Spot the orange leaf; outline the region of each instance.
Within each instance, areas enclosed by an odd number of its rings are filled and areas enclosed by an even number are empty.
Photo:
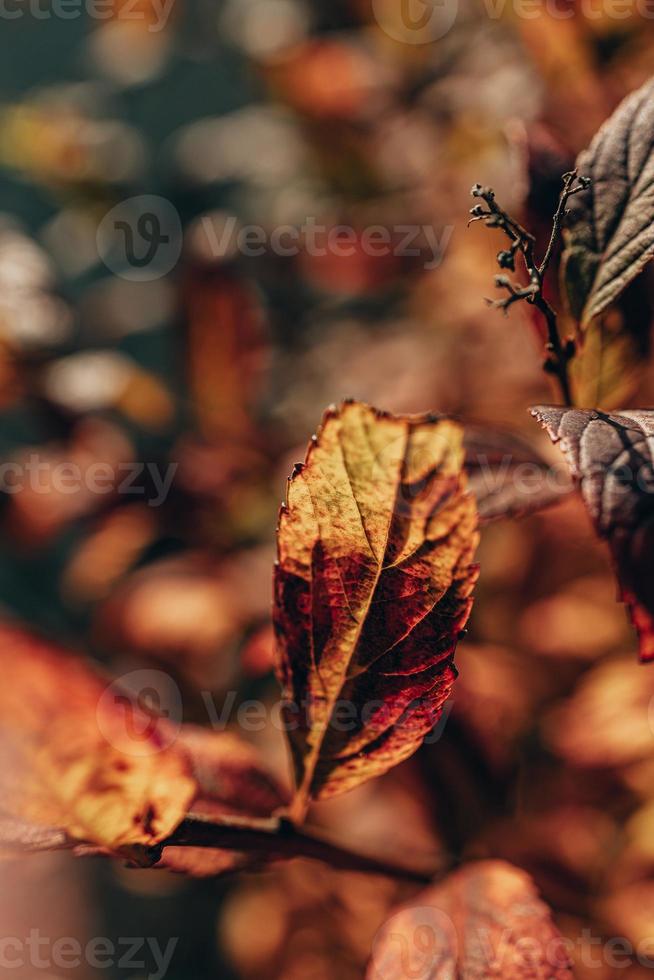
[[[505,862],[485,861],[466,866],[449,876],[443,883],[429,888],[416,897],[411,905],[397,911],[387,922],[374,941],[372,960],[367,974],[368,980],[403,980],[407,977],[428,977],[432,980],[448,980],[454,976],[469,980],[485,977],[501,977],[505,980],[562,980],[573,977],[563,939],[553,924],[549,910],[540,899],[531,878],[524,872]]]
[[[18,628],[2,625],[0,629],[0,665],[5,682],[0,687],[0,806],[6,816],[37,826],[62,829],[71,837],[115,850],[128,845],[151,845],[165,838],[181,821],[197,789],[184,751],[172,745],[175,733],[162,720],[152,716],[83,663],[55,647]]]
[[[297,795],[291,812],[300,817],[309,800],[334,796],[388,770],[414,752],[438,718],[455,677],[453,658],[458,637],[469,615],[476,572],[472,559],[477,540],[475,502],[466,490],[461,429],[454,421],[435,417],[394,417],[354,401],[327,411],[319,435],[313,439],[304,464],[295,467],[279,522],[274,617],[278,642],[277,665],[286,700],[285,720],[296,772]]]

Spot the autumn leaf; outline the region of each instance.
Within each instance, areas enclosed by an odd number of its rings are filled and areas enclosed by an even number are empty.
[[[652,454],[652,438],[654,434],[654,411],[628,410],[609,414],[596,410],[574,409],[540,406],[530,410],[564,452],[573,478],[578,482],[584,502],[599,536],[609,542],[621,590],[622,600],[627,604],[633,624],[639,635],[641,660],[654,660],[654,577],[652,573],[652,545],[654,538],[652,491],[654,484],[654,462]]]
[[[39,837],[35,828],[64,831],[69,837],[93,843],[114,851],[130,845],[152,845],[164,839],[180,822],[197,790],[185,753],[173,746],[174,735],[163,720],[155,718],[82,662],[15,626],[0,626],[0,662],[5,683],[0,688],[0,798],[5,842],[11,830],[16,840]]]
[[[505,980],[562,980],[573,976],[563,939],[553,923],[550,911],[539,897],[533,881],[525,872],[503,861],[485,861],[462,867],[439,884],[432,886],[415,897],[410,905],[398,910],[387,922],[374,941],[372,958],[367,973],[367,980],[404,980],[408,976],[427,976],[432,980],[448,980],[455,976],[465,980],[479,980],[484,977],[501,977]]]
[[[0,702],[2,722],[0,729],[0,856],[65,849],[81,857],[100,855],[126,857],[133,865],[162,868],[203,878],[301,855],[359,871],[423,880],[425,869],[359,853],[308,830],[293,829],[282,813],[290,799],[286,790],[262,765],[255,749],[232,732],[216,732],[193,726],[175,725],[143,709],[136,698],[115,683],[107,685],[89,666],[16,627],[0,627],[0,659],[16,656],[19,668],[5,668],[12,681]]]
[[[389,769],[413,753],[438,718],[456,677],[452,661],[459,634],[469,616],[476,573],[472,560],[477,541],[475,500],[466,491],[461,427],[451,420],[435,417],[394,417],[353,401],[327,411],[318,436],[313,438],[304,464],[295,466],[279,521],[274,616],[277,639],[277,667],[285,698],[284,715],[298,786],[291,813],[301,817],[310,799],[334,797]]]
[[[611,304],[615,302],[628,284],[632,282],[654,255],[654,78],[626,98],[600,129],[588,148],[579,155],[576,166],[580,174],[591,179],[590,187],[570,200],[569,223],[562,265],[563,280],[572,313],[584,329]]]

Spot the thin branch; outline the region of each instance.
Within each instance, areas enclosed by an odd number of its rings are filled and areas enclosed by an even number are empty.
[[[315,831],[299,827],[282,818],[249,818],[226,816],[211,820],[191,813],[161,846],[199,847],[229,849],[261,854],[269,859],[300,857],[317,859],[339,869],[375,874],[422,884],[430,883],[441,869],[431,863],[418,867],[396,860],[365,855],[344,846]]]
[[[566,205],[570,197],[589,188],[591,181],[588,177],[579,177],[576,169],[563,175],[564,186],[559,198],[557,209],[554,215],[551,235],[545,255],[539,267],[539,273],[542,280],[549,265],[557,241],[561,232],[563,220],[568,213]]]
[[[507,290],[507,295],[501,299],[487,302],[492,306],[501,310],[506,314],[512,305],[523,300],[536,307],[545,318],[548,338],[546,346],[547,356],[543,366],[544,370],[557,378],[565,406],[573,405],[568,374],[568,364],[575,354],[575,343],[571,337],[562,342],[558,329],[556,312],[543,296],[543,282],[561,232],[563,220],[568,212],[566,206],[570,197],[590,187],[590,178],[582,177],[575,170],[563,175],[563,187],[553,219],[552,232],[543,258],[539,265],[535,257],[535,238],[497,204],[493,190],[477,184],[471,189],[472,196],[482,199],[488,208],[476,204],[470,211],[471,216],[470,223],[481,220],[489,227],[501,229],[510,241],[510,248],[497,254],[499,268],[515,271],[516,256],[521,255],[529,280],[527,285],[512,283],[506,275],[495,276],[496,287]]]
[[[152,867],[158,863],[165,847],[191,847],[228,850],[256,854],[267,860],[299,857],[316,859],[339,869],[379,875],[426,885],[446,870],[436,857],[428,858],[419,866],[396,859],[362,854],[313,830],[299,827],[284,818],[257,818],[227,815],[211,819],[190,813],[167,839],[154,847],[132,846],[122,848],[118,854],[135,866]],[[1,849],[18,853],[32,853],[55,850],[74,850],[80,855],[102,854],[112,856],[108,849],[74,839],[60,830],[42,830],[21,825],[17,828],[6,828]]]

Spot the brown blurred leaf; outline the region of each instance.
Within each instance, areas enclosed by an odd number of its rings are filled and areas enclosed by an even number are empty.
[[[288,794],[262,766],[255,749],[234,733],[224,731],[215,732],[191,725],[182,727],[178,741],[191,757],[193,773],[198,785],[198,795],[192,806],[193,813],[212,818],[227,814],[237,814],[251,816],[268,816],[288,802]],[[231,850],[167,846],[158,866],[198,876],[212,876],[256,861],[258,857]]]
[[[263,877],[241,876],[228,896],[220,925],[220,936],[239,977],[245,980],[323,980],[361,980],[375,933],[388,911],[399,900],[397,885],[390,880],[335,870],[313,861],[297,860],[277,865]]]
[[[573,476],[580,484],[581,493],[598,535],[609,542],[621,588],[622,599],[628,606],[632,621],[639,634],[641,661],[654,660],[654,577],[652,573],[652,544],[654,540],[651,492],[654,482],[654,472],[651,440],[654,433],[654,411],[630,410],[607,414],[600,411],[539,406],[531,410],[555,442],[560,443]]]
[[[575,402],[583,406],[600,406],[604,408],[613,408],[633,396],[644,367],[643,353],[637,338],[631,331],[625,328],[624,318],[618,309],[614,307],[594,320],[588,327],[578,348],[577,355],[571,363],[571,373]]]
[[[644,958],[643,965],[651,967],[652,961],[652,938],[654,927],[654,880],[648,879],[628,885],[616,891],[599,903],[599,911],[614,936],[625,937],[638,951]]]
[[[654,801],[650,799],[629,818],[624,829],[623,846],[621,850],[619,862],[614,866],[612,884],[625,883],[646,877],[651,877],[654,869]]]
[[[466,641],[457,655],[457,665],[460,672],[453,701],[452,717],[463,724],[474,740],[475,748],[497,768],[504,766],[513,756],[518,741],[532,723],[541,683],[536,665],[530,665],[529,677],[525,677],[524,665],[520,656],[504,648],[488,645],[479,646]],[[483,701],[483,712],[478,708]]]
[[[273,627],[270,623],[266,623],[257,629],[246,641],[240,655],[240,665],[246,677],[253,678],[262,677],[272,671],[274,664],[274,658],[275,640]]]
[[[233,732],[225,731],[214,732],[198,726],[184,725],[180,731],[179,742],[188,753],[192,761],[193,774],[198,784],[198,800],[207,799],[220,804],[227,810],[245,812],[255,816],[267,816],[288,801],[287,791],[265,770],[254,747]]]
[[[589,19],[577,17],[563,20],[558,9],[542,6],[537,17],[517,17],[515,23],[528,53],[545,85],[545,120],[566,145],[579,146],[591,137],[606,115],[605,96],[593,50],[589,42]]]
[[[592,178],[591,188],[571,199],[566,249],[563,257],[562,274],[572,313],[585,328],[612,303],[616,301],[627,285],[639,274],[654,255],[654,111],[654,80],[650,80],[637,91],[628,96],[600,129],[589,148],[579,155],[576,165],[580,174]]]
[[[0,738],[2,810],[14,818],[43,827],[63,829],[69,836],[114,850],[129,845],[152,845],[167,836],[181,820],[196,789],[185,754],[172,745],[173,736],[165,723],[107,684],[85,664],[14,626],[0,626],[0,660],[5,681],[0,691]]]
[[[491,853],[520,866],[534,876],[549,902],[578,909],[582,893],[591,887],[610,859],[620,833],[611,817],[599,809],[576,803],[557,803],[532,813],[522,813],[517,821],[514,816],[491,828],[489,840]]]
[[[302,114],[314,119],[345,120],[356,119],[370,112],[372,106],[379,104],[386,80],[383,75],[380,62],[373,59],[363,44],[329,40],[314,39],[287,49],[283,57],[273,60],[267,67],[267,78],[272,88],[286,101]]]
[[[188,346],[187,354],[188,374],[197,423],[203,436],[210,442],[223,441],[229,437],[236,439],[252,436],[253,410],[258,393],[258,385],[265,361],[265,339],[261,303],[251,284],[230,272],[212,265],[191,270],[185,289],[188,324],[187,328]]]
[[[650,331],[652,319],[652,275],[647,271],[638,277],[625,289],[616,302],[592,320],[578,339],[577,352],[570,365],[575,405],[613,409],[629,402],[637,392],[645,374],[650,346]],[[574,333],[574,325],[568,317],[569,332]]]
[[[518,635],[523,647],[540,656],[584,660],[595,660],[611,651],[620,648],[629,637],[628,626],[622,611],[615,603],[615,582],[607,571],[607,576],[587,576],[574,580],[563,589],[558,586],[555,594],[543,597],[528,605],[519,616]]]
[[[10,537],[29,547],[41,547],[51,537],[76,520],[105,508],[114,501],[134,459],[134,449],[125,432],[113,424],[96,417],[88,417],[76,423],[67,442],[55,442],[29,448],[16,455],[8,471],[6,492],[9,497],[3,524]]]
[[[505,862],[488,861],[467,865],[451,875],[442,883],[425,890],[414,899],[412,905],[398,911],[378,934],[373,945],[373,955],[367,974],[368,980],[403,980],[408,976],[429,976],[430,980],[447,980],[454,976],[467,980],[500,976],[505,980],[561,980],[572,977],[569,959],[562,938],[553,924],[549,910],[539,898],[533,882],[526,873]]]
[[[465,467],[469,480],[469,487],[476,499],[479,516],[482,523],[525,515],[553,505],[574,488],[566,474],[552,466],[549,460],[525,439],[510,431],[466,424],[464,433]]]
[[[313,438],[305,463],[297,466],[289,482],[278,531],[279,560],[275,574],[275,623],[278,639],[277,666],[287,702],[285,711],[297,780],[295,812],[301,814],[309,800],[332,797],[384,772],[414,752],[439,716],[455,677],[452,661],[458,636],[469,615],[477,569],[471,563],[477,541],[475,501],[466,493],[461,428],[450,420],[432,417],[393,417],[353,401],[327,411],[318,437]]]
[[[650,757],[654,747],[654,718],[650,707],[654,694],[654,678],[640,666],[621,659],[602,662],[585,674],[571,697],[552,711],[545,719],[545,737],[552,748],[572,765],[593,768],[609,768],[622,766]]]
[[[220,562],[208,551],[190,551],[137,568],[119,582],[114,590],[98,609],[95,626],[98,638],[107,647],[118,647],[142,656],[168,663],[198,688],[212,690],[227,684],[237,668],[236,651],[244,630],[253,625],[259,625],[270,613],[270,565],[275,550],[266,547],[241,551]]]
[[[187,553],[181,556],[156,562],[137,569],[118,583],[117,588],[99,608],[96,623],[96,631],[106,646],[118,646],[146,657],[171,664],[198,688],[212,688],[226,684],[234,670],[233,646],[244,622],[243,610],[234,593],[229,579],[208,555],[199,553]]]
[[[67,566],[62,578],[61,588],[67,598],[74,602],[89,602],[102,598],[130,567],[153,540],[157,529],[156,519],[152,509],[140,504],[116,509],[100,519],[87,537],[83,540]]]

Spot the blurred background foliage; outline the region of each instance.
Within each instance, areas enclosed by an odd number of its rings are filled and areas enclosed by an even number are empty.
[[[466,223],[471,183],[492,184],[503,204],[546,238],[562,174],[620,98],[652,73],[654,25],[636,11],[616,19],[600,4],[544,3],[535,17],[520,17],[509,2],[496,18],[483,3],[461,0],[453,27],[441,38],[423,45],[398,42],[378,23],[368,0],[174,0],[166,25],[153,31],[153,6],[110,0],[107,19],[58,17],[44,3],[2,24],[0,40],[0,450],[3,462],[43,459],[120,467],[135,461],[176,469],[170,492],[159,507],[152,481],[136,481],[143,494],[66,494],[52,485],[3,495],[0,510],[0,600],[5,611],[123,673],[143,667],[166,670],[183,691],[185,719],[207,724],[207,697],[219,710],[227,692],[275,701],[269,607],[276,515],[287,475],[330,402],[353,396],[393,411],[446,411],[476,423],[512,427],[547,450],[525,408],[553,397],[541,368],[539,328],[520,307],[507,318],[486,308],[500,239]],[[654,934],[651,671],[635,666],[635,642],[618,604],[604,548],[595,543],[580,502],[572,498],[545,514],[485,529],[480,552],[482,576],[468,640],[460,647],[458,693],[443,736],[389,776],[315,810],[314,819],[367,849],[505,856],[533,872],[562,929],[576,942],[586,928],[636,941]],[[230,977],[329,980],[361,976],[375,933],[403,888],[301,861],[258,875],[199,881],[52,856],[6,865],[0,896],[4,936],[39,927],[44,935],[180,937],[168,978]],[[267,231],[312,219],[327,226],[430,226],[445,246],[435,269],[427,240],[417,256],[368,256],[357,240],[354,256],[216,254],[210,245],[232,219]],[[161,195],[177,209],[184,232],[180,261],[166,276],[135,283],[101,262],[96,243],[98,224],[111,207],[142,194]],[[621,396],[645,405],[653,387],[646,358],[649,321],[639,327],[639,356],[618,361]],[[248,732],[275,771],[286,772],[280,732]],[[577,943],[580,977],[647,976],[641,966],[585,968]],[[134,978],[143,972],[117,967],[102,975]],[[585,361],[592,385],[604,368]]]

